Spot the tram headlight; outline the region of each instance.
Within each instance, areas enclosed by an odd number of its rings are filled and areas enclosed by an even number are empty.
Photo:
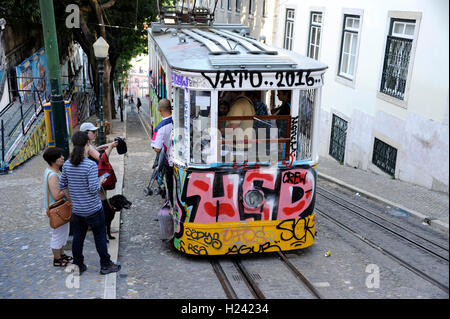
[[[251,208],[258,208],[262,203],[264,199],[264,196],[262,192],[257,190],[252,190],[248,192],[245,195],[244,199],[247,206]]]

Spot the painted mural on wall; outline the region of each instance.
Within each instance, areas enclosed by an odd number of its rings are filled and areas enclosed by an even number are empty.
[[[175,217],[175,247],[184,253],[209,255],[220,254],[239,254],[288,250],[303,248],[312,244],[314,240],[314,212],[316,176],[315,167],[302,166],[285,169],[273,166],[265,168],[234,170],[222,170],[208,171],[184,169],[175,167],[175,177],[177,193]],[[264,199],[257,207],[251,207],[245,199],[246,194],[251,191],[261,192]]]
[[[42,101],[47,100],[50,95],[50,87],[48,78],[46,53],[43,47],[16,67],[17,78],[19,93],[22,103],[26,104],[32,102],[34,97],[33,93],[35,89],[39,92]]]

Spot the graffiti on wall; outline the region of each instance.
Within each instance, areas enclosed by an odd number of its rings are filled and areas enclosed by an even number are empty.
[[[23,146],[20,150],[18,154],[10,161],[9,165],[9,169],[12,170],[16,167],[20,165],[35,155],[36,155],[43,149],[47,146],[46,128],[44,119],[45,118],[41,117],[40,121],[35,127],[32,133],[28,137]]]
[[[315,189],[316,174],[314,168],[306,167],[299,167],[288,169],[270,167],[249,170],[215,171],[186,170],[175,167],[175,179],[177,192],[175,234],[177,248],[191,254],[231,254],[247,252],[261,252],[278,250],[297,249],[301,246],[310,245],[313,241]],[[247,198],[249,192],[256,192],[262,195],[262,200],[252,206]]]

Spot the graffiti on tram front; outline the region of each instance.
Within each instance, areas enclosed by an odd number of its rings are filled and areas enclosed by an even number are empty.
[[[193,254],[213,254],[219,251],[223,254],[272,251],[294,249],[307,245],[314,240],[314,218],[313,211],[315,199],[315,172],[313,168],[294,168],[290,169],[268,168],[260,168],[251,170],[215,171],[193,171],[180,169],[175,167],[175,178],[177,191],[176,202],[176,231],[175,236],[177,248]],[[263,200],[257,207],[249,207],[244,198],[248,192],[256,190],[265,196]],[[229,228],[225,223],[233,223]],[[240,223],[238,228],[235,223]]]
[[[175,246],[181,251],[185,253],[197,255],[208,255],[219,254],[223,255],[240,254],[260,253],[282,251],[306,247],[312,244],[315,235],[314,224],[315,214],[302,218],[280,221],[274,221],[272,225],[255,225],[230,229],[218,229],[217,225],[211,224],[211,230],[195,230],[193,224],[186,228],[184,234],[179,238],[175,238]]]

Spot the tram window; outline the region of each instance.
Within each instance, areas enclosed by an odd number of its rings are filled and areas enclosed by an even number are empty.
[[[236,94],[229,92],[220,94],[218,103],[219,107],[218,114],[219,112],[218,127],[221,132],[221,153],[222,161],[227,163],[234,162],[238,163],[243,162],[271,162],[283,160],[288,156],[289,149],[290,113],[290,91],[283,92],[280,94],[285,94],[289,100],[289,104],[279,103],[282,108],[273,109],[274,113],[270,116],[270,111],[267,106],[268,96],[273,96],[274,92],[260,91],[249,91]],[[241,100],[242,114],[235,109],[236,105],[233,108],[234,111],[226,112],[225,102],[229,101],[231,105],[240,99]],[[254,115],[249,114],[246,100],[251,103]],[[239,124],[238,128],[233,126],[234,123]]]
[[[186,153],[185,148],[185,133],[187,129],[185,126],[185,88],[176,88],[175,93],[175,100],[173,112],[174,130],[174,146],[173,153],[175,158],[183,162],[187,161],[186,160],[185,155]]]
[[[200,91],[190,90],[190,136],[191,134],[190,157],[191,163],[198,164],[209,164],[216,160],[212,158],[211,140],[211,136],[210,132],[211,128],[211,93],[208,91]]]
[[[299,107],[298,132],[297,138],[298,140],[297,147],[298,145],[298,154],[297,159],[301,160],[312,159],[311,147],[312,149],[312,131],[313,127],[312,123],[313,119],[315,96],[317,90],[311,89],[309,90],[301,90],[299,96]]]

